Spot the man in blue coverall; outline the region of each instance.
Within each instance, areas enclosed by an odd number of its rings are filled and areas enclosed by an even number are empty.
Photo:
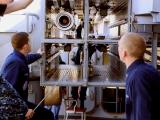
[[[12,85],[23,99],[27,104],[30,109],[34,109],[36,105],[27,101],[28,97],[28,91],[29,75],[29,71],[28,64],[32,63],[42,57],[41,56],[41,55],[37,53],[38,54],[29,54],[29,53],[31,50],[31,46],[29,43],[29,36],[27,33],[23,32],[19,32],[19,33],[14,34],[11,40],[12,45],[14,49],[14,50],[6,59],[4,64],[2,68],[1,74],[3,78],[7,80],[8,82],[12,84]],[[42,107],[38,107],[34,112],[34,114],[32,118],[34,120],[51,120],[53,116],[52,112]]]
[[[152,66],[144,62],[144,55],[146,48],[146,46],[145,41],[143,37],[135,33],[126,33],[126,34],[122,36],[119,42],[119,46],[118,48],[120,59],[125,63],[127,68],[126,81],[126,114],[127,120],[160,120],[160,76],[157,70]]]

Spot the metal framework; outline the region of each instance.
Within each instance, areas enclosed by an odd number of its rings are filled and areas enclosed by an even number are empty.
[[[126,19],[122,20],[119,22],[115,22],[115,24],[111,24],[109,27],[111,28],[118,27],[118,37],[104,39],[104,40],[95,39],[93,40],[88,38],[89,32],[89,0],[85,0],[84,3],[84,35],[83,39],[61,39],[45,38],[42,44],[42,48],[43,48],[45,52],[45,44],[54,44],[58,43],[62,44],[66,43],[79,44],[83,44],[84,48],[83,49],[84,56],[83,59],[83,63],[80,67],[80,72],[81,74],[80,78],[74,76],[78,76],[79,73],[77,71],[73,66],[69,65],[60,65],[57,70],[53,71],[52,77],[48,78],[47,79],[45,71],[46,67],[46,55],[43,56],[43,61],[41,67],[41,84],[42,86],[49,85],[71,86],[88,86],[86,85],[93,86],[112,86],[116,87],[121,86],[125,86],[124,76],[125,70],[124,64],[120,62],[120,60],[114,55],[109,54],[110,59],[111,59],[108,65],[104,65],[98,66],[100,65],[94,65],[93,67],[95,76],[91,77],[89,75],[89,67],[88,62],[89,64],[88,55],[88,44],[100,44],[117,45],[120,34],[120,29],[121,25],[127,24],[127,23]]]

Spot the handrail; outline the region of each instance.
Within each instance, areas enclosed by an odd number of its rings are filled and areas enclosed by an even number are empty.
[[[4,16],[17,15],[26,15],[33,16],[37,18],[38,21],[39,19],[39,15],[34,13],[27,13],[19,14],[11,13],[13,14],[8,14]]]
[[[27,33],[32,33],[33,29],[34,29],[34,25],[32,23],[31,28],[30,32],[29,30],[29,19],[30,15],[31,17],[35,17],[38,21],[40,19],[39,15],[34,13],[26,13],[22,14],[10,14],[6,16],[15,15],[25,15],[27,19]],[[0,33],[14,33],[18,31],[13,31],[5,32],[1,31]]]
[[[33,16],[38,19],[37,20],[41,19],[40,18],[37,14],[33,13],[25,13],[21,15],[23,15]]]

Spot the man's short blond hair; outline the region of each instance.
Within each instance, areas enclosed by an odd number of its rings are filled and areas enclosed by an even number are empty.
[[[124,49],[126,49],[129,55],[136,58],[143,58],[146,48],[146,46],[145,39],[143,37],[136,33],[130,33],[132,32],[128,33],[127,33],[122,36],[121,41],[123,43],[121,43]]]

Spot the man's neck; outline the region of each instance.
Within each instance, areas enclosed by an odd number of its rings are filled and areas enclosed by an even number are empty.
[[[138,59],[136,58],[131,57],[129,58],[125,61],[125,63],[127,68],[135,61]]]
[[[27,56],[27,53],[25,51],[21,50],[18,51],[25,56]]]

